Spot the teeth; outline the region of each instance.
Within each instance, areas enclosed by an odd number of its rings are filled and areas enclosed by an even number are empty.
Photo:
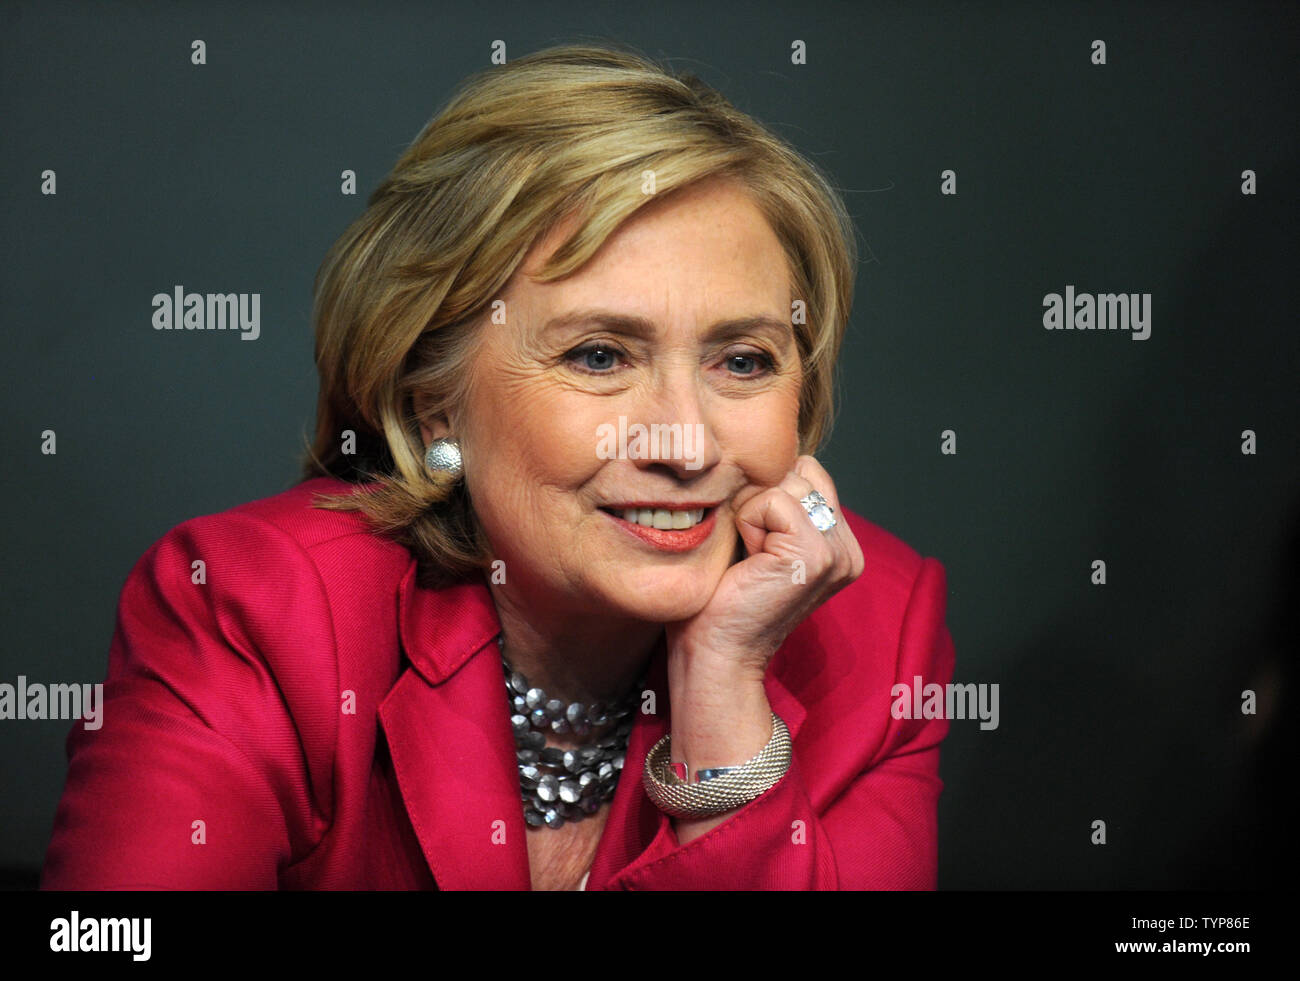
[[[621,510],[622,517],[628,522],[664,530],[680,530],[689,528],[703,520],[704,508],[674,511],[665,509],[641,509],[629,508]]]

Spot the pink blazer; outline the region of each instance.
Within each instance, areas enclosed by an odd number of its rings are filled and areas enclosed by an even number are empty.
[[[342,481],[319,477],[272,497],[181,523],[148,549],[124,583],[110,654],[99,730],[75,723],[66,742],[70,765],[43,871],[43,889],[529,889],[526,833],[525,827],[496,638],[499,627],[487,585],[479,580],[436,591],[419,587],[411,552],[370,532],[360,515],[310,507],[312,493],[347,491]],[[587,883],[588,890],[933,889],[936,884],[939,752],[949,721],[892,717],[892,685],[951,681],[955,654],[944,620],[946,592],[944,569],[867,520],[844,511],[866,557],[865,573],[805,619],[774,657],[765,682],[769,701],[793,736],[793,763],[782,781],[706,834],[681,846],[669,819],[649,801],[639,780],[647,751],[671,726],[663,644],[646,683],[657,695],[658,715],[637,715],[620,780]],[[195,560],[204,562],[206,583],[196,583]]]

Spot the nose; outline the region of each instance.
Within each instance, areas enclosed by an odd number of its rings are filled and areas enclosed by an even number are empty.
[[[660,373],[655,386],[648,391],[638,407],[643,411],[634,419],[646,426],[647,452],[634,461],[639,468],[647,470],[665,469],[678,480],[691,481],[710,471],[721,460],[721,449],[715,437],[712,415],[718,409],[703,389],[698,366],[679,365]]]

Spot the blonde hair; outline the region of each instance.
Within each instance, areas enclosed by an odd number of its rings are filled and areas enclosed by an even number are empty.
[[[330,249],[316,276],[313,314],[320,385],[315,436],[303,461],[304,478],[328,475],[367,485],[348,494],[320,496],[316,506],[364,512],[377,530],[404,543],[419,560],[421,582],[434,587],[461,580],[491,560],[463,480],[434,479],[424,467],[420,423],[465,404],[480,321],[534,243],[561,221],[576,215],[576,227],[536,276],[542,282],[559,279],[579,269],[629,216],[657,197],[710,177],[738,179],[768,220],[788,258],[794,295],[805,302],[805,316],[793,323],[804,373],[799,416],[800,453],[814,453],[828,433],[833,415],[833,371],[851,307],[857,253],[853,227],[839,194],[815,165],[694,76],[676,74],[638,53],[615,46],[570,45],[547,49],[468,77],[419,134],[369,199],[368,206]],[[645,170],[653,171],[656,195],[642,193]],[[414,393],[429,399],[423,417],[416,417]],[[354,433],[354,453],[344,452],[347,431]]]

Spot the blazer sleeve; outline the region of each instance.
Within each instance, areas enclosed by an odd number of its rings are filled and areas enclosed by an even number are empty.
[[[949,729],[948,719],[891,719],[878,761],[860,773],[838,797],[820,809],[814,807],[806,786],[804,765],[796,738],[790,769],[774,787],[707,833],[681,846],[666,815],[648,849],[608,884],[609,888],[664,890],[930,890],[937,885],[937,804],[943,785],[939,775],[940,744]],[[894,679],[911,687],[914,675],[944,686],[953,679],[955,649],[945,621],[946,578],[940,562],[924,559],[906,605]]]
[[[174,528],[147,551],[129,575],[120,598],[104,690],[100,729],[90,730],[75,722],[67,740],[69,768],[44,866],[41,888],[67,890],[146,889],[275,889],[279,870],[311,848],[312,831],[320,822],[307,791],[313,774],[288,704],[302,686],[291,671],[277,674],[271,664],[292,664],[295,645],[330,643],[330,622],[315,565],[297,543],[269,523],[248,515],[229,512],[192,520]],[[328,732],[328,713],[321,707],[320,730]],[[329,771],[317,765],[318,779]]]

